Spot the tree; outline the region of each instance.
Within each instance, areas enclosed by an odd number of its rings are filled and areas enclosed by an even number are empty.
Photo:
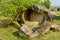
[[[21,21],[20,17],[19,19],[20,13],[21,13],[25,10],[28,8],[26,7],[28,7],[35,4],[39,4],[44,5],[49,8],[50,4],[49,0],[45,0],[43,3],[41,0],[0,0],[0,12],[2,12],[2,14],[6,16],[11,18],[12,22],[18,25],[19,27],[19,23],[17,22],[18,20]]]
[[[42,6],[43,4],[46,8],[50,8],[50,0],[43,0],[41,3]]]

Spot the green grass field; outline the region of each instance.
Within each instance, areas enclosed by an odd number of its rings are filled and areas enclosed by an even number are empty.
[[[26,35],[22,36],[19,35],[17,27],[13,25],[9,25],[6,27],[2,27],[1,25],[0,30],[0,38],[3,40],[60,40],[60,31],[52,32],[54,31],[48,31],[46,34],[37,36],[36,38],[30,38],[27,36]],[[60,12],[56,12],[57,14],[58,16],[59,14],[59,16],[55,17],[53,22],[59,24],[60,24],[60,17]],[[0,21],[1,20],[4,18],[0,17]]]
[[[60,24],[60,11],[55,13],[59,16],[56,16],[54,19],[54,23]]]

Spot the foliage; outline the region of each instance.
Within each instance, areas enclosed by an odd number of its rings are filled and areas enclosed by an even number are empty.
[[[27,8],[27,7],[40,2],[38,1],[40,0],[0,0],[0,12],[3,14],[8,16],[8,14],[11,14],[13,12],[15,16],[17,14],[17,10],[18,8],[22,10],[28,9]]]
[[[50,1],[48,0],[44,0],[43,5],[47,7],[48,9],[50,6]]]
[[[47,8],[50,4],[49,5],[49,0],[45,0],[44,2],[41,0],[0,0],[0,14],[3,14],[5,16],[13,16],[12,20],[13,18],[15,21],[17,17],[21,11],[22,10],[23,11],[27,9],[27,7],[28,7],[35,4],[45,5]],[[18,20],[18,19],[17,18],[17,20]]]
[[[20,8],[18,9],[24,10],[28,8],[26,7],[33,5],[34,4],[38,4],[45,5],[47,7],[51,6],[50,5],[50,4],[49,0],[43,0],[45,1],[37,0],[0,0],[0,13],[1,11],[4,15],[6,12],[6,16],[7,15],[12,12],[14,12],[14,14],[17,13],[17,9]]]

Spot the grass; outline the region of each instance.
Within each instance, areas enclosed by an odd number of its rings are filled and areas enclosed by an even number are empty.
[[[60,40],[60,31],[52,32],[54,31],[49,31],[45,34],[44,35],[40,35],[34,38],[30,38],[27,36],[26,35],[22,36],[19,35],[18,30],[16,27],[17,26],[12,25],[8,25],[8,27],[0,27],[0,38],[4,40]],[[60,19],[60,12],[56,12],[57,14],[58,15],[59,15],[59,16],[58,16],[55,17],[53,22],[59,24],[60,24]],[[0,20],[4,19],[4,17],[0,17]]]
[[[55,17],[53,22],[59,24],[60,24],[60,11],[56,12],[56,14],[59,15]]]
[[[18,38],[12,34],[18,30],[12,26],[9,26],[5,28],[4,27],[0,27],[0,38],[4,39],[5,40],[17,40]]]

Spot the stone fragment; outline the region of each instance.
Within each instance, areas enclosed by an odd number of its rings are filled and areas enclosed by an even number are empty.
[[[20,29],[27,35],[31,38],[33,38],[39,35],[39,34],[35,29],[37,28],[39,23],[37,22],[26,22],[25,25],[24,23]],[[34,30],[34,31],[33,32],[33,30]]]
[[[56,31],[56,30],[60,30],[60,25],[56,24],[52,24],[51,26],[51,30]]]
[[[47,22],[45,22],[39,27],[38,32],[41,34],[43,34],[50,30],[50,27],[51,23],[46,21]]]

